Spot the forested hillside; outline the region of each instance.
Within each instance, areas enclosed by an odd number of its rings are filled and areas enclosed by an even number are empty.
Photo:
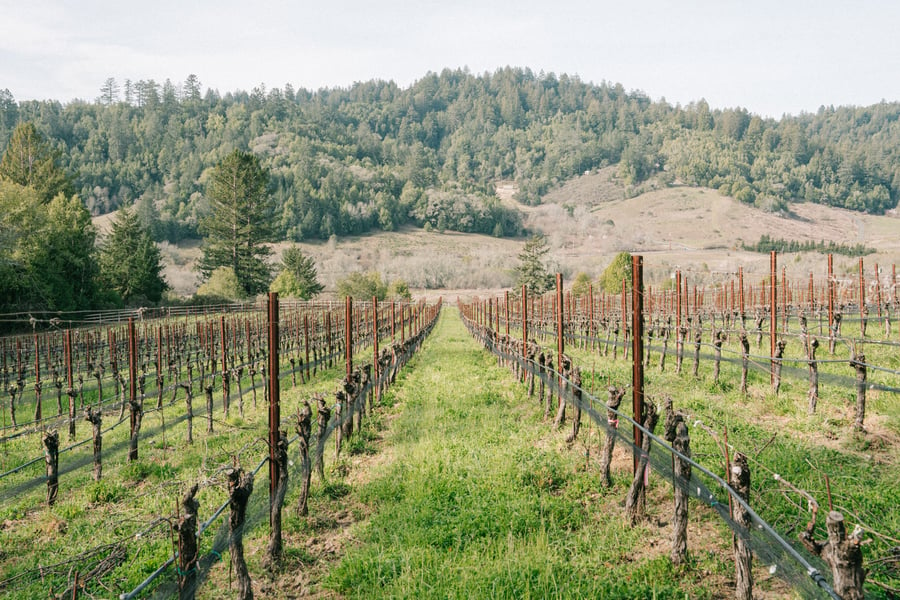
[[[479,76],[460,70],[429,73],[406,90],[386,81],[359,82],[347,89],[297,90],[289,86],[223,93],[206,89],[193,74],[184,83],[107,80],[94,101],[16,101],[8,91],[0,91],[0,154],[17,123],[31,121],[59,152],[62,166],[75,177],[75,187],[91,212],[98,215],[135,202],[138,214],[157,240],[193,237],[205,207],[206,180],[212,167],[235,148],[253,151],[271,173],[276,235],[297,241],[392,228],[409,223],[459,231],[511,236],[522,231],[520,216],[493,197],[493,184],[499,180],[516,180],[521,203],[538,204],[545,191],[588,169],[616,164],[622,181],[633,190],[649,177],[711,187],[749,204],[777,210],[794,201],[808,201],[875,213],[896,207],[900,191],[900,102],[861,108],[822,108],[816,113],[774,120],[760,118],[740,109],[713,110],[702,100],[681,108],[610,83],[588,84],[575,77],[508,68]]]

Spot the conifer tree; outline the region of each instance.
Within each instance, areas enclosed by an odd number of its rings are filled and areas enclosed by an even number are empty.
[[[151,302],[159,302],[168,286],[162,275],[163,266],[159,249],[153,241],[147,229],[142,226],[136,213],[127,209],[120,210],[112,224],[112,228],[100,251],[100,264],[101,276],[106,286],[118,293],[122,300],[127,304],[133,301],[146,299]]]
[[[265,292],[271,280],[270,268],[265,259],[272,254],[265,242],[271,241],[272,200],[268,192],[269,174],[261,165],[259,159],[251,153],[235,150],[218,163],[213,172],[207,190],[210,211],[200,224],[201,232],[205,235],[202,258],[199,269],[206,280],[217,267],[231,267],[244,291],[249,295]]]

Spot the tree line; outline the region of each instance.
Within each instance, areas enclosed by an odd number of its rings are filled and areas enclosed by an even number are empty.
[[[762,234],[758,242],[752,244],[742,243],[742,248],[748,251],[764,253],[775,251],[782,253],[815,251],[825,254],[837,254],[852,257],[861,257],[878,251],[863,244],[844,244],[831,241],[826,242],[822,240],[817,241],[808,240],[804,241],[775,238]]]
[[[155,240],[198,237],[206,205],[205,187],[213,166],[235,149],[254,153],[271,175],[270,191],[275,201],[268,217],[278,238],[299,241],[414,225],[498,235],[522,234],[521,215],[493,199],[493,184],[499,180],[515,180],[520,203],[536,205],[546,191],[589,169],[616,164],[623,183],[633,187],[654,176],[667,183],[709,186],[748,204],[779,210],[798,200],[877,213],[896,207],[900,190],[900,103],[883,103],[867,107],[823,107],[816,113],[767,120],[742,109],[711,109],[704,100],[676,107],[612,83],[591,84],[574,77],[507,68],[477,76],[463,69],[429,73],[408,88],[377,80],[340,88],[311,91],[289,85],[223,93],[205,89],[194,74],[181,83],[107,80],[93,101],[16,101],[8,91],[0,89],[0,149],[5,148],[17,124],[31,121],[59,154],[62,170],[74,175],[73,186],[93,215],[132,205]]]

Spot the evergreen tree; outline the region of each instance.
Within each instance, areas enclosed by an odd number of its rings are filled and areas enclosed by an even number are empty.
[[[207,280],[214,270],[223,266],[231,267],[246,294],[253,295],[266,291],[271,280],[270,269],[265,260],[271,253],[271,249],[264,244],[272,239],[272,231],[270,226],[272,205],[268,191],[269,175],[254,154],[236,150],[220,161],[213,171],[207,190],[210,212],[201,222],[201,231],[205,236],[199,270]]]
[[[270,291],[275,291],[281,295],[294,297],[309,300],[323,291],[324,287],[318,280],[315,264],[312,258],[304,255],[298,246],[293,246],[286,249],[283,254],[282,261],[283,268],[270,287]]]
[[[546,267],[543,261],[549,250],[549,246],[547,240],[543,235],[537,234],[527,241],[518,256],[520,262],[516,268],[517,276],[517,286],[525,285],[528,294],[542,294],[551,288],[554,284],[553,276]]]
[[[41,196],[44,202],[48,202],[59,194],[69,197],[75,192],[70,177],[56,164],[60,154],[53,150],[50,145],[30,121],[18,125],[13,132],[5,152],[0,162],[0,178],[20,185],[33,187]]]
[[[58,195],[45,206],[46,219],[29,254],[28,259],[32,285],[38,297],[33,306],[65,311],[95,309],[98,298],[97,277],[99,272],[95,252],[96,230],[92,224],[90,214],[78,198]]]
[[[151,302],[159,302],[168,286],[162,275],[161,255],[159,249],[153,241],[147,228],[142,226],[136,213],[127,209],[121,209],[113,222],[111,231],[101,248],[100,257],[101,276],[105,285],[116,292],[126,304],[136,301],[147,300]]]

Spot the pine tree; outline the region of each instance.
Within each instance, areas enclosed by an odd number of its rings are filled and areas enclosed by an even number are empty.
[[[269,289],[285,296],[291,296],[307,300],[311,299],[323,291],[325,287],[317,280],[317,271],[313,259],[303,254],[299,247],[293,246],[284,251],[282,259],[283,269]]]
[[[518,256],[520,263],[516,268],[517,276],[517,286],[525,285],[528,294],[542,294],[551,288],[554,283],[553,277],[546,267],[543,261],[549,250],[548,242],[543,235],[537,234],[527,241]]]
[[[112,228],[100,251],[100,264],[101,276],[106,286],[116,292],[126,304],[136,300],[148,300],[152,302],[159,302],[168,286],[162,275],[163,268],[159,249],[153,241],[148,230],[142,225],[136,213],[127,209],[121,209],[112,223]]]
[[[18,125],[13,132],[5,152],[0,162],[0,178],[27,187],[33,187],[40,195],[46,204],[60,193],[69,198],[74,192],[71,179],[57,164],[59,153],[54,151],[32,122],[25,122]]]
[[[270,268],[265,259],[271,255],[271,249],[264,244],[272,239],[271,219],[272,201],[268,193],[269,175],[255,155],[236,149],[217,164],[213,172],[206,193],[210,206],[210,213],[201,221],[200,228],[205,237],[203,244],[203,255],[199,269],[206,280],[216,268],[224,266],[231,267],[244,291],[249,295],[265,292],[271,280]]]

